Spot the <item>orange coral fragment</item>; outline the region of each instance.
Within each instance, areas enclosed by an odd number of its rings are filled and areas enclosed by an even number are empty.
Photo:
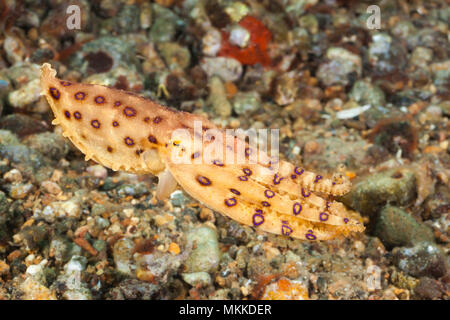
[[[356,177],[356,173],[352,171],[346,171],[345,174],[350,180],[352,180]]]
[[[424,148],[424,153],[431,153],[433,154],[438,153],[443,151],[443,149],[438,146],[428,146]]]
[[[99,253],[98,252],[86,239],[82,238],[78,238],[74,239],[75,244],[76,244],[85,250],[90,254],[93,256],[95,256]]]
[[[224,85],[226,90],[227,99],[231,99],[238,91],[238,89],[234,83],[230,81],[226,81]]]
[[[250,34],[250,38],[248,46],[244,48],[239,47],[230,43],[229,38],[229,33],[225,31],[222,31],[222,38],[221,49],[218,55],[220,56],[231,57],[239,61],[245,65],[253,65],[259,63],[264,66],[268,66],[271,62],[267,50],[268,44],[271,40],[272,36],[270,31],[261,21],[254,17],[250,16],[245,16],[239,23],[240,26],[248,30]]]
[[[264,293],[261,300],[309,300],[308,291],[306,287],[302,282],[290,280],[286,278],[282,278],[275,282],[274,282],[266,286]]]
[[[173,242],[171,243],[170,243],[168,251],[172,253],[173,254],[178,255],[180,252],[181,251],[179,245]]]

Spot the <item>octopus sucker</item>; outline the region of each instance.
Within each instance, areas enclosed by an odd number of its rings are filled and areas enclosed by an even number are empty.
[[[41,78],[42,94],[45,95],[55,117],[52,124],[61,126],[63,136],[68,138],[85,156],[86,161],[90,159],[116,171],[120,170],[141,174],[152,174],[158,176],[159,181],[156,194],[159,199],[165,199],[179,185],[191,196],[212,209],[228,217],[258,230],[309,241],[326,240],[349,235],[353,232],[362,232],[364,227],[357,214],[346,209],[345,205],[329,199],[347,193],[351,186],[350,181],[340,173],[329,177],[309,171],[285,161],[274,162],[266,153],[259,151],[257,162],[238,164],[228,159],[216,158],[205,160],[207,147],[217,144],[222,149],[231,151],[231,160],[238,159],[238,138],[225,132],[203,117],[184,112],[171,110],[155,102],[124,91],[97,85],[69,82],[56,78],[56,71],[46,62],[41,68]],[[222,144],[211,137],[209,130],[217,130],[223,137]],[[249,158],[254,149],[245,142],[245,157]],[[206,136],[200,146],[195,144],[195,138]],[[187,163],[175,160],[185,156],[193,162]],[[201,121],[200,131],[196,129],[196,121]]]

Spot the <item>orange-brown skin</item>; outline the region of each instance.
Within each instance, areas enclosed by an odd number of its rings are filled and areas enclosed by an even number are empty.
[[[214,143],[222,147],[224,151],[228,149],[237,154],[239,140],[226,134],[205,118],[183,112],[173,111],[147,99],[126,92],[97,85],[73,83],[56,79],[56,73],[49,64],[43,64],[41,78],[42,88],[55,116],[53,124],[62,126],[64,136],[68,137],[86,156],[86,160],[92,159],[109,168],[143,174],[151,173],[159,176],[158,195],[162,199],[172,192],[178,183],[193,197],[215,210],[241,223],[269,232],[312,241],[332,239],[339,236],[345,236],[352,232],[360,232],[365,229],[354,212],[349,212],[341,203],[321,198],[317,193],[334,196],[344,194],[350,190],[350,182],[340,174],[327,178],[302,169],[284,161],[280,161],[277,168],[267,161],[271,159],[264,153],[259,153],[258,162],[250,163],[247,158],[244,164],[216,162],[206,157],[205,147]],[[211,129],[223,134],[223,140],[204,140],[200,147],[193,142],[193,137],[200,136]],[[175,161],[174,155],[185,156],[192,159],[192,163],[180,164]],[[201,133],[194,129],[194,121],[201,121]],[[188,135],[178,134],[178,129],[183,129]]]

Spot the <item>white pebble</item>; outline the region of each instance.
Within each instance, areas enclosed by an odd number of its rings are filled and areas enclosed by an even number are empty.
[[[216,56],[216,55],[219,51],[221,47],[221,34],[217,29],[211,28],[202,39],[202,50],[205,55],[210,56]]]
[[[250,33],[246,29],[239,26],[234,26],[236,27],[233,27],[230,33],[230,42],[235,45],[240,47],[243,48],[247,46],[250,38]]]
[[[107,177],[107,169],[104,167],[100,165],[92,165],[94,166],[89,166],[86,170],[89,174],[97,178],[104,179]]]
[[[47,180],[41,183],[42,188],[48,193],[56,195],[61,193],[62,191],[58,184],[57,184],[54,182]]]
[[[61,201],[53,202],[45,207],[41,210],[37,209],[34,210],[34,217],[46,220],[48,222],[54,222],[56,218],[63,217],[79,218],[81,214],[81,210],[80,205],[77,201],[71,200],[66,201]]]
[[[200,64],[202,69],[207,73],[209,77],[216,75],[220,77],[225,81],[235,81],[241,78],[243,71],[241,63],[237,60],[232,58],[220,57],[205,57]]]
[[[15,169],[13,169],[5,173],[3,177],[6,181],[14,183],[20,183],[22,180],[22,176],[19,170]]]

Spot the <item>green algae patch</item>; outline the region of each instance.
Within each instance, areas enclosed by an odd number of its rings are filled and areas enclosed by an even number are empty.
[[[362,215],[373,216],[383,207],[387,204],[399,206],[404,206],[413,202],[416,197],[416,178],[412,170],[405,168],[397,168],[367,176],[354,185],[351,191],[341,199],[346,205],[360,212]]]
[[[386,246],[391,247],[413,245],[419,242],[425,241],[434,242],[434,236],[432,231],[430,228],[414,219],[410,214],[399,208],[391,206],[386,206],[380,213],[374,231],[375,235],[379,237]]]

